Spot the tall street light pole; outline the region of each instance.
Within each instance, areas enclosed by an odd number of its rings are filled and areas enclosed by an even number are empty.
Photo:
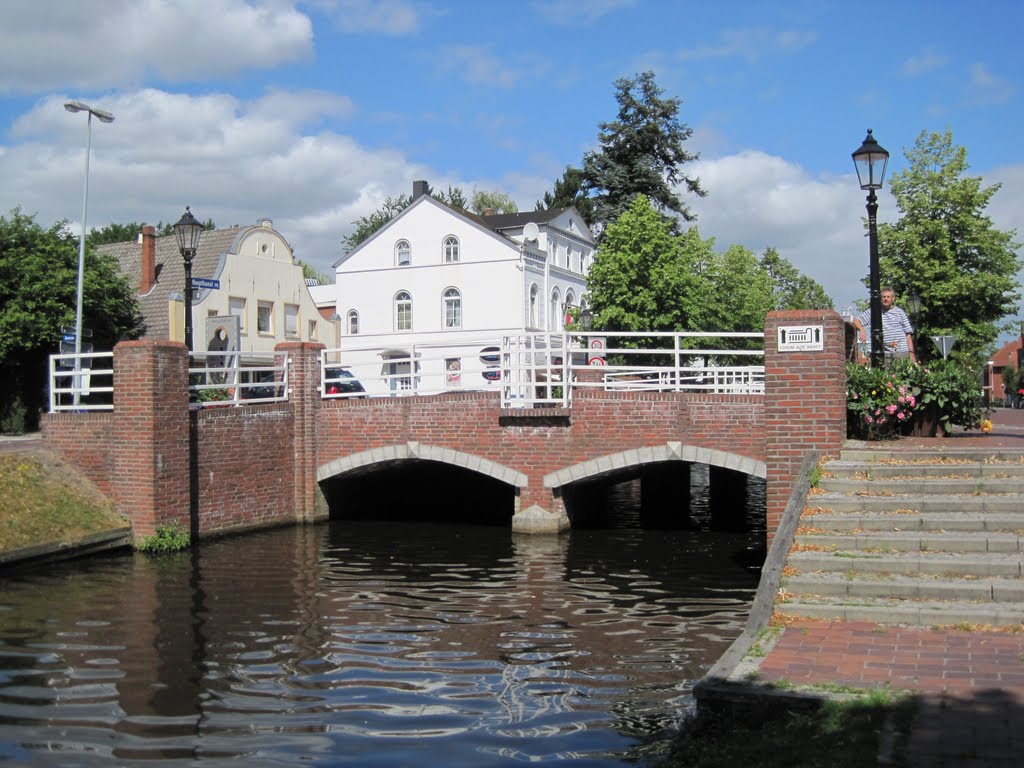
[[[69,101],[64,104],[64,108],[70,113],[87,112],[87,144],[85,158],[85,173],[81,227],[78,262],[75,332],[75,370],[73,401],[76,406],[80,401],[80,392],[81,346],[83,315],[84,262],[89,183],[89,172],[91,149],[91,123],[94,116],[103,123],[112,123],[115,117],[110,113],[90,106],[78,101]]]
[[[852,154],[861,189],[868,191],[866,208],[868,213],[870,253],[870,272],[869,277],[870,287],[871,367],[881,367],[884,363],[884,338],[883,334],[876,218],[878,209],[876,191],[882,187],[889,153],[880,146],[872,135],[872,130],[868,129],[866,138],[860,147]]]
[[[198,249],[203,227],[190,211],[190,207],[186,207],[186,211],[178,222],[173,227],[176,239],[184,262],[185,284],[185,342],[189,352],[193,352],[192,285],[191,267]]]

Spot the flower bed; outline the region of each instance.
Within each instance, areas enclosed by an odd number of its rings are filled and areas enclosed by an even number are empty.
[[[893,439],[914,433],[948,435],[956,426],[968,429],[981,428],[985,412],[979,378],[949,361],[938,361],[925,366],[898,359],[887,368],[871,368],[851,363],[847,365],[847,411],[848,437],[871,440]],[[926,426],[930,420],[934,426]]]

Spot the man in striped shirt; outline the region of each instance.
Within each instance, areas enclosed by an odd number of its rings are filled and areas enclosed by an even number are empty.
[[[912,361],[916,361],[911,324],[904,310],[895,306],[895,293],[891,287],[883,287],[881,293],[883,342],[886,355],[892,354],[896,357],[908,357]],[[866,342],[869,336],[870,320],[870,308],[855,318],[853,323],[858,332],[861,341]]]

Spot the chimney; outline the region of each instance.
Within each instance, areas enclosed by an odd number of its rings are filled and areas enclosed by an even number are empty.
[[[493,207],[488,207],[483,211],[482,215],[486,217],[487,216],[492,216],[496,215],[496,211]]]
[[[413,192],[412,197],[413,201],[424,195],[428,194],[430,188],[426,180],[417,180],[413,182]]]
[[[156,281],[155,242],[156,237],[154,225],[144,225],[139,239],[142,245],[141,273],[140,282],[140,294],[145,295],[151,291]]]

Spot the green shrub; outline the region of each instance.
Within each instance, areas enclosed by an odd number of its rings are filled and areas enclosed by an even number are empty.
[[[157,526],[155,532],[152,536],[146,537],[136,546],[138,550],[152,554],[156,554],[181,551],[190,547],[190,537],[189,532],[183,529],[178,522],[167,525]]]

